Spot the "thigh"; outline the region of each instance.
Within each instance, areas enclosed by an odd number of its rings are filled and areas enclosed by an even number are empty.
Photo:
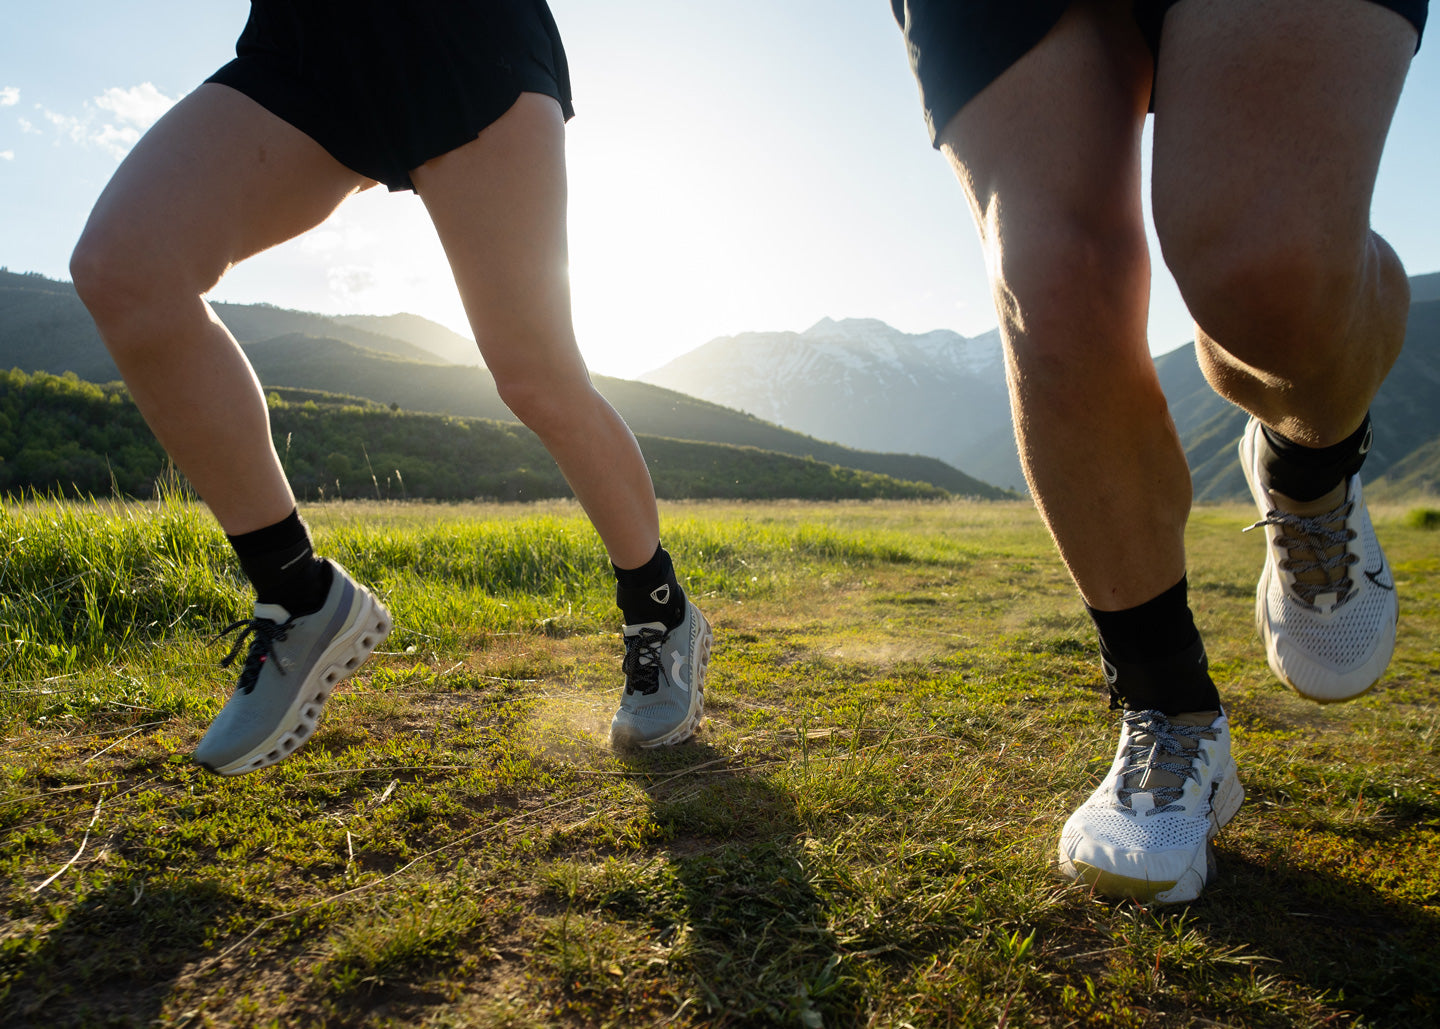
[[[1395,11],[1367,0],[1182,0],[1170,11],[1164,26],[1156,84],[1153,187],[1156,224],[1169,257],[1173,237],[1179,249],[1242,230],[1255,236],[1292,237],[1319,246],[1348,243],[1368,233],[1369,206],[1384,141],[1417,40],[1416,26]]]
[[[567,191],[564,150],[564,113],[553,97],[524,92],[510,109],[468,143],[413,170],[410,176],[432,219],[448,259],[486,365],[501,383],[527,377],[540,368],[553,377],[587,376],[573,336],[568,280]]]
[[[122,163],[97,202],[82,239],[81,252],[90,244],[104,260],[123,260],[132,272],[182,282],[204,293],[232,264],[291,238],[322,222],[346,196],[372,183],[340,164],[313,140],[244,95],[225,86],[206,83],[181,100],[145,134]]]
[[[965,105],[939,132],[939,142],[967,193],[980,232],[990,246],[1050,232],[1091,229],[1104,235],[1143,233],[1140,199],[1140,138],[1150,92],[1152,67],[1149,51],[1130,14],[1128,2],[1074,3],[1045,37]]]

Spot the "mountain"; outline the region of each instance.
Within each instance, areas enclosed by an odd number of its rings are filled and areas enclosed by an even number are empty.
[[[1436,299],[1412,301],[1403,350],[1371,406],[1375,443],[1365,463],[1366,494],[1378,498],[1395,498],[1423,491],[1423,484],[1440,482],[1440,403],[1440,273],[1412,279],[1412,296],[1436,295]],[[1156,359],[1157,371],[1186,451],[1197,501],[1219,501],[1245,498],[1248,494],[1235,450],[1248,416],[1213,393],[1199,369],[1193,343]]]
[[[217,304],[215,309],[245,347],[265,387],[298,387],[364,398],[411,411],[485,418],[514,423],[514,417],[499,399],[490,373],[473,361],[474,343],[416,316],[334,318],[262,305]],[[791,431],[742,413],[643,383],[595,375],[595,384],[637,434],[749,447],[929,485],[960,495],[997,499],[1007,494],[932,457],[849,448]],[[0,271],[0,367],[60,374],[68,371],[90,382],[110,382],[120,377],[71,285],[35,275]],[[463,349],[470,365],[447,364],[439,351],[457,354]],[[415,337],[395,338],[385,332],[415,332]]]
[[[718,338],[643,376],[643,380],[750,412],[796,430],[838,440],[934,456],[987,481],[1024,489],[1010,423],[1001,345],[996,332],[970,338],[943,331],[911,336],[878,321],[853,319],[837,322],[825,319],[804,332],[749,333]],[[1371,407],[1377,442],[1366,463],[1367,493],[1381,497],[1415,492],[1423,483],[1440,481],[1440,448],[1431,445],[1440,435],[1440,272],[1412,278],[1412,303],[1404,350]],[[1248,416],[1215,394],[1199,369],[1193,343],[1155,358],[1157,372],[1186,452],[1197,500],[1220,502],[1249,497],[1235,451]]]
[[[930,455],[986,481],[1019,490],[1025,488],[1010,430],[1003,355],[997,330],[970,339],[945,329],[912,336],[873,319],[825,319],[803,332],[753,332],[718,338],[643,376],[640,380],[744,411],[795,430],[855,447]]]
[[[418,364],[363,350],[337,340],[288,336],[243,346],[262,383],[321,390],[361,397],[410,411],[516,421],[499,398],[491,374],[482,367]],[[905,481],[924,482],[961,495],[997,499],[1006,494],[935,459],[912,455],[877,453],[848,448],[788,431],[748,415],[654,386],[628,380],[594,376],[595,385],[637,435],[691,440],[754,448],[888,476]]]
[[[1440,272],[1410,277],[1411,295],[1411,304],[1427,301],[1440,300]]]
[[[464,365],[479,365],[483,363],[475,341],[422,317],[406,313],[384,316],[360,315],[331,316],[331,322],[410,342],[449,363]]]
[[[119,372],[101,342],[93,322],[70,283],[58,282],[33,274],[17,274],[0,269],[0,367],[18,367],[28,370],[71,371],[86,381],[103,382],[119,379]],[[438,352],[407,338],[388,335],[379,330],[392,323],[389,317],[349,322],[307,312],[294,311],[263,304],[245,305],[218,303],[213,308],[242,344],[289,334],[324,335],[358,347],[420,363],[441,364],[447,359]],[[448,329],[414,316],[391,316],[406,319],[405,327],[416,330],[417,339],[455,349],[443,339]]]

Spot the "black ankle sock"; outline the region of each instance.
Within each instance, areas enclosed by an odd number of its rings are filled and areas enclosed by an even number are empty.
[[[1359,471],[1371,446],[1372,428],[1369,413],[1356,431],[1339,443],[1323,448],[1305,447],[1262,425],[1264,445],[1261,449],[1260,459],[1268,488],[1294,500],[1303,501],[1316,500]]]
[[[1208,673],[1208,658],[1188,604],[1188,578],[1183,576],[1177,584],[1151,600],[1130,609],[1110,613],[1086,607],[1099,633],[1102,662],[1111,696],[1111,707],[1133,710],[1159,710],[1169,715],[1220,709],[1219,695]]]
[[[292,615],[306,614],[317,610],[323,605],[330,588],[333,576],[329,563],[314,556],[309,530],[295,509],[281,522],[247,533],[227,537],[240,562],[242,569],[256,589],[258,602],[283,606]]]
[[[617,581],[616,601],[621,610],[625,624],[631,625],[649,622],[661,622],[669,629],[677,627],[684,618],[686,597],[676,578],[671,558],[662,547],[657,547],[655,554],[642,567],[626,570],[613,565]]]

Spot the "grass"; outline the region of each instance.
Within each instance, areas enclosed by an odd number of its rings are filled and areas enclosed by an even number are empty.
[[[1231,713],[1247,804],[1218,842],[1220,875],[1197,904],[1171,909],[1106,902],[1053,875],[1058,826],[1107,768],[1116,739],[1087,619],[1032,509],[1015,503],[667,504],[664,539],[718,634],[704,729],[694,742],[660,753],[612,754],[603,740],[619,694],[619,651],[605,554],[573,504],[510,507],[338,504],[306,509],[321,547],[382,593],[397,619],[383,650],[332,700],[319,733],[289,762],[238,781],[205,775],[186,757],[231,688],[211,633],[245,610],[245,591],[222,537],[201,511],[176,501],[149,506],[0,504],[0,1013],[5,1026],[1416,1026],[1440,1019],[1440,654],[1440,564],[1429,519],[1400,507],[1375,511],[1403,602],[1399,650],[1383,685],[1349,705],[1320,708],[1289,694],[1269,676],[1251,626],[1251,593],[1264,549],[1243,508],[1200,508],[1190,521],[1191,596]]]

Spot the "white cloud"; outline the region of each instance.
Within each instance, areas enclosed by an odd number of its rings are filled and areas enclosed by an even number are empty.
[[[177,101],[164,95],[150,81],[127,89],[112,86],[93,102],[101,109],[113,113],[119,121],[143,131],[160,118]]]
[[[88,119],[83,120],[79,117],[65,115],[44,108],[43,113],[46,120],[55,126],[60,136],[74,142],[83,144],[86,140],[86,126]]]
[[[20,95],[20,91],[18,87],[0,87],[0,107],[8,106],[12,106],[18,103]]]
[[[56,128],[59,138],[86,147],[94,146],[118,160],[122,159],[144,132],[177,101],[162,94],[152,83],[147,82],[127,89],[113,87],[86,103],[80,115],[70,115],[42,108],[43,117]],[[22,130],[29,131],[28,124],[22,118]]]
[[[9,149],[0,152],[0,160],[10,161],[14,161],[15,154],[13,150]]]
[[[376,285],[376,276],[373,268],[355,265],[348,265],[327,268],[327,284],[333,296],[347,300],[372,291]]]
[[[23,134],[40,134],[42,130],[37,127],[27,118],[22,116],[16,118]]]

